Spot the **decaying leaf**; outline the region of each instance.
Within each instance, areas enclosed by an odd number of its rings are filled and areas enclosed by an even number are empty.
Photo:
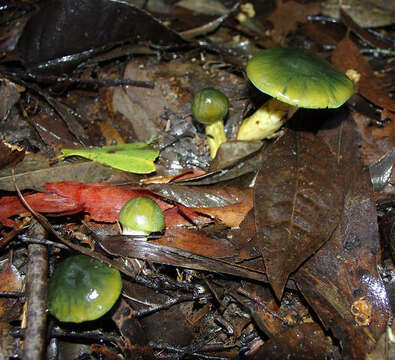
[[[28,189],[41,191],[44,190],[44,185],[49,182],[68,181],[73,181],[85,183],[92,182],[102,182],[108,179],[116,171],[106,166],[93,162],[76,162],[72,163],[62,162],[51,167],[48,161],[37,157],[29,157],[15,167],[15,178],[19,189],[24,190]],[[11,169],[5,169],[0,172],[0,190],[11,191],[16,191],[12,180]]]
[[[390,314],[388,298],[382,281],[377,271],[377,266],[379,247],[377,229],[377,217],[374,198],[368,170],[364,169],[358,154],[358,134],[346,114],[340,112],[320,133],[335,154],[344,179],[345,201],[340,223],[329,241],[299,269],[295,276],[298,287],[326,327],[341,341],[344,359],[363,359],[373,348],[377,340],[385,330]]]
[[[314,3],[306,5],[302,5],[295,1],[276,0],[277,5],[276,9],[268,18],[273,24],[274,28],[272,32],[272,36],[274,41],[279,44],[282,44],[286,37],[289,33],[296,30],[298,23],[303,23],[307,21],[307,16],[317,14],[320,10],[319,3]]]
[[[329,16],[338,19],[340,18],[340,7],[359,25],[363,27],[377,27],[389,25],[395,23],[395,8],[385,8],[383,1],[379,2],[371,0],[343,0],[340,2],[337,0],[326,0],[321,3],[321,11],[323,15]]]
[[[252,195],[252,191],[250,196],[246,197],[245,201],[230,205],[218,207],[204,208],[191,208],[191,209],[210,216],[217,218],[230,227],[238,227],[253,206]]]
[[[263,256],[268,277],[276,295],[280,299],[289,274],[295,271],[303,262],[317,251],[329,238],[337,224],[343,203],[343,192],[341,178],[335,157],[324,142],[310,133],[299,131],[287,130],[286,134],[266,150],[256,182],[254,203],[256,224],[256,238]]]
[[[170,246],[188,251],[195,254],[206,256],[212,258],[227,258],[235,256],[238,250],[226,239],[214,239],[205,235],[200,231],[183,228],[173,228],[166,232],[164,236],[159,239],[153,241],[160,244]]]
[[[134,6],[130,2],[105,0],[55,0],[44,4],[41,8],[28,22],[18,44],[18,50],[25,65],[31,72],[64,74],[74,69],[78,64],[87,59],[98,51],[109,48],[126,41],[135,42],[139,39],[146,39],[158,44],[163,42],[170,43],[184,43],[183,39],[177,34],[147,12]]]
[[[336,48],[332,54],[332,62],[337,69],[343,72],[351,69],[355,71],[360,75],[360,79],[356,84],[356,88],[361,95],[378,106],[393,112],[395,111],[395,101],[389,97],[385,91],[381,88],[375,75],[371,67],[360,52],[360,49],[351,39],[347,38],[337,44]]]
[[[62,157],[75,156],[80,156],[97,162],[103,164],[108,165],[116,169],[141,174],[152,173],[156,168],[153,162],[159,155],[159,151],[146,143],[136,142],[135,143],[110,146],[103,147],[99,149],[62,149]]]
[[[331,345],[319,325],[314,323],[305,323],[281,332],[267,341],[251,358],[254,360],[266,359],[277,360],[289,359],[318,360],[324,360],[329,358],[332,353]]]
[[[223,273],[255,280],[265,282],[267,282],[267,278],[264,272],[221,260],[208,257],[170,246],[160,244],[149,241],[130,239],[124,236],[106,236],[94,235],[105,250],[111,254],[141,259],[157,263],[198,270],[209,271],[217,273]]]
[[[13,150],[2,142],[0,142],[0,170],[7,167],[13,167],[17,164],[22,161],[25,155],[25,151],[21,150]]]

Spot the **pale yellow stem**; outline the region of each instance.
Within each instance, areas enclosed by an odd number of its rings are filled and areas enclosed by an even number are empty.
[[[205,126],[206,135],[210,153],[211,158],[215,158],[217,151],[221,144],[227,141],[227,139],[224,130],[223,120],[219,118],[219,120]]]
[[[283,124],[291,118],[298,108],[280,101],[274,98],[272,98],[265,103],[253,114],[249,117],[244,119],[241,125],[237,136],[237,140],[242,140],[246,141],[253,140],[260,140],[271,137],[280,129]]]

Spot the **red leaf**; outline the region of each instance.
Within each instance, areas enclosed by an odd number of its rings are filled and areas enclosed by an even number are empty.
[[[68,214],[72,213],[76,213],[82,210],[82,207],[72,199],[63,197],[55,194],[39,193],[27,195],[26,194],[25,199],[33,209],[39,212],[50,213],[62,213],[57,215],[63,215],[66,211]],[[0,199],[0,222],[6,226],[12,227],[17,223],[9,218],[12,216],[23,213],[28,211],[17,196],[5,196]]]
[[[137,196],[147,196],[156,201],[163,211],[169,208],[173,207],[173,205],[163,201],[152,193],[143,189],[127,189],[119,186],[109,185],[102,183],[85,184],[76,182],[57,182],[45,184],[47,190],[68,198],[72,198],[82,206],[85,212],[89,213],[92,219],[98,221],[113,222],[117,221],[119,212],[126,202]]]
[[[158,196],[151,192],[144,189],[127,189],[123,187],[99,183],[85,184],[77,182],[56,182],[52,183],[48,183],[44,186],[50,193],[38,193],[26,195],[25,199],[34,210],[48,214],[52,216],[59,216],[86,211],[92,220],[106,222],[116,222],[121,209],[127,201],[137,196],[148,196],[158,203],[160,207],[165,213],[165,219],[168,227],[172,226],[189,225],[192,223],[199,225],[205,225],[213,220],[188,208],[174,202],[170,203],[163,200]],[[28,211],[21,202],[19,198],[15,196],[5,197],[0,199],[0,221],[3,225],[11,227],[17,223],[9,218]],[[173,211],[175,204],[178,206]]]

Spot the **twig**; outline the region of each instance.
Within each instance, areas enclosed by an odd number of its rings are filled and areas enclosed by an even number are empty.
[[[164,354],[163,356],[158,356],[155,358],[162,359],[179,359],[183,356],[187,354],[192,355],[194,359],[215,360],[226,360],[229,358],[220,357],[216,356],[212,356],[205,354],[195,352],[191,353],[189,351],[190,347],[195,347],[195,344],[189,346],[184,348],[173,346],[168,344],[162,343],[149,342],[149,346],[154,350],[165,351],[175,353],[178,355],[171,355],[173,354],[168,355]],[[233,344],[228,346],[215,344],[215,346],[211,346],[210,344],[206,344],[201,346],[199,350],[200,352],[205,351],[225,351],[235,347],[236,345]]]
[[[91,340],[99,342],[103,342],[116,343],[119,341],[120,337],[117,335],[96,330],[90,331],[77,331],[64,329],[58,326],[56,326],[51,329],[50,333],[50,337],[61,338],[68,338],[81,340],[82,339]],[[10,335],[16,338],[24,339],[26,337],[26,333],[25,329],[17,328],[9,331]]]
[[[109,80],[89,79],[75,77],[61,76],[45,76],[35,75],[23,73],[7,72],[3,72],[4,76],[14,80],[22,79],[23,80],[33,80],[38,82],[55,83],[77,84],[82,85],[87,85],[103,87],[130,86],[138,87],[147,88],[153,89],[155,85],[152,81],[144,81],[128,79],[113,79]]]
[[[51,246],[63,249],[69,250],[70,249],[66,246],[62,244],[58,243],[48,240],[44,239],[40,239],[31,237],[24,234],[20,235],[17,237],[24,242],[28,243],[39,244],[47,246]]]
[[[135,316],[138,318],[143,317],[162,310],[166,310],[175,305],[183,302],[190,301],[203,300],[207,300],[212,298],[211,295],[205,294],[206,295],[194,296],[195,295],[181,296],[168,300],[165,304],[155,305],[147,309],[144,309],[136,311]]]
[[[14,291],[0,291],[0,299],[1,297],[12,298],[22,298],[26,295],[25,294],[24,292]]]
[[[46,340],[46,330],[47,314],[46,310],[47,296],[47,282],[48,260],[47,247],[37,244],[30,244],[28,247],[28,255],[29,261],[28,265],[26,297],[27,301],[27,324],[25,333],[24,350],[24,360],[37,360],[43,358]],[[40,224],[36,223],[29,231],[34,237],[45,237],[45,230]]]
[[[381,55],[382,56],[386,56],[391,57],[395,56],[395,50],[391,49],[374,48],[372,49],[362,49],[360,52],[363,54],[372,54],[377,57],[377,56]]]

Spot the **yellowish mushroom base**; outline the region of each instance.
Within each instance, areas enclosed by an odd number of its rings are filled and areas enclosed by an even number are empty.
[[[237,140],[249,141],[267,139],[273,137],[285,122],[289,120],[298,109],[299,108],[280,101],[274,98],[272,98],[265,103],[253,114],[249,117],[243,120],[237,136]]]
[[[123,227],[121,233],[123,234],[121,235],[137,236],[141,236],[141,240],[146,240],[150,233],[145,231],[134,230],[126,227]]]
[[[227,140],[224,130],[223,120],[219,118],[219,120],[205,126],[206,135],[209,148],[211,158],[215,158],[217,151],[221,144],[226,142]]]

